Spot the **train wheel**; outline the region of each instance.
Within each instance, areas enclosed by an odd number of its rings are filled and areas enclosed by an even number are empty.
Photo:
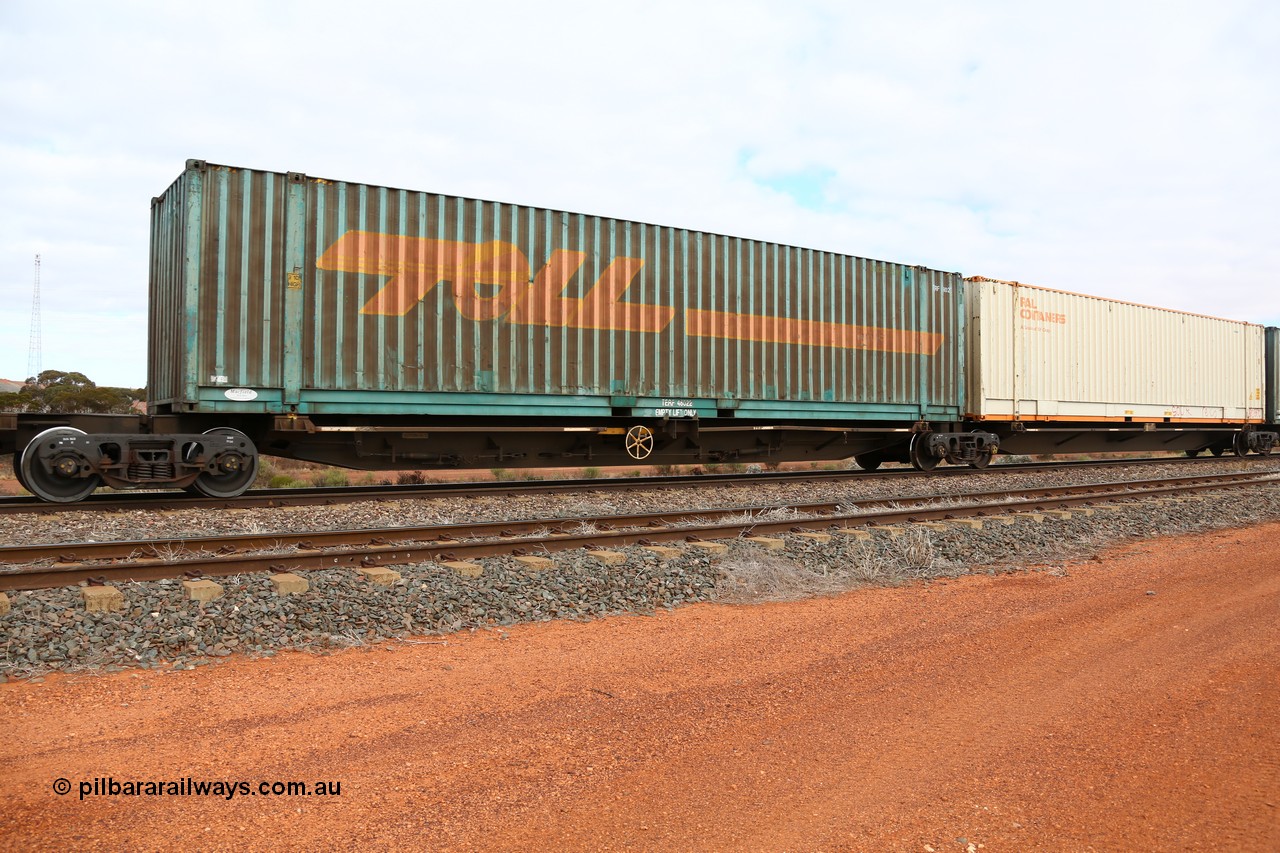
[[[1238,457],[1244,457],[1248,455],[1249,451],[1247,436],[1243,433],[1237,433],[1233,441],[1233,452]]]
[[[58,447],[59,439],[81,437],[87,435],[83,431],[69,427],[56,427],[41,432],[28,443],[20,456],[14,455],[19,469],[18,480],[31,493],[44,500],[56,503],[72,503],[87,497],[102,483],[97,473],[81,476],[92,463],[75,447]],[[52,453],[47,467],[40,459],[37,451],[43,447]]]
[[[633,459],[642,460],[650,456],[654,447],[654,437],[652,432],[647,426],[637,425],[630,428],[625,435],[625,447],[627,452]]]
[[[1210,449],[1211,454],[1216,457],[1222,456],[1224,452],[1224,448],[1220,445],[1216,445]]]
[[[1191,458],[1195,458],[1201,453],[1201,449],[1195,449],[1191,450],[1186,450],[1185,453],[1186,457]]]
[[[922,471],[933,471],[939,463],[939,459],[926,452],[925,447],[927,443],[928,433],[918,433],[911,438],[909,450],[909,459],[913,467]]]
[[[252,442],[246,435],[232,428],[222,427],[205,431],[204,435],[231,437],[230,447],[217,456],[217,472],[203,471],[191,485],[195,493],[214,498],[234,498],[244,493],[255,480],[258,469],[258,454]]]
[[[857,455],[855,455],[854,460],[858,467],[867,471],[873,471],[879,468],[884,460],[883,454],[879,452],[873,452]]]

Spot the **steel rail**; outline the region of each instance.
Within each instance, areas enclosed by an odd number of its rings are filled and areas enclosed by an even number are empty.
[[[933,495],[877,498],[671,510],[643,513],[542,518],[352,530],[348,529],[223,535],[216,536],[0,546],[0,566],[51,560],[64,563],[143,558],[177,559],[181,553],[193,556],[260,550],[293,548],[311,550],[332,547],[391,544],[436,539],[510,538],[548,533],[568,533],[573,525],[592,524],[605,529],[659,526],[747,514],[786,511],[802,514],[828,514],[872,510],[890,504],[905,508],[925,506],[942,501],[986,500],[999,497],[1052,499],[1064,495],[1093,494],[1104,496],[1133,489],[1133,481],[1114,481],[1101,483],[971,492],[955,495]],[[1157,482],[1168,485],[1247,481],[1266,475],[1250,472],[1215,474],[1162,479]]]
[[[1160,464],[1192,465],[1233,460],[1237,458],[1201,456],[1192,458],[1179,457],[997,464],[983,470],[965,466],[941,467],[928,472],[907,468],[877,470],[801,471],[781,471],[756,474],[714,474],[605,478],[396,485],[252,489],[236,499],[210,498],[178,491],[144,492],[101,492],[71,504],[54,504],[26,496],[0,498],[0,514],[28,513],[52,514],[73,511],[109,512],[154,509],[242,508],[329,505],[349,502],[499,495],[701,487],[719,485],[728,486],[855,479],[869,481],[962,476]],[[1257,456],[1238,459],[1244,462],[1261,461],[1270,457]]]
[[[1055,489],[1023,490],[1040,494],[1010,499],[1008,492],[984,493],[990,500],[959,506],[929,507],[894,507],[859,513],[829,513],[801,519],[769,520],[754,516],[742,519],[745,509],[719,510],[726,513],[717,523],[553,533],[538,536],[472,540],[444,539],[428,542],[389,543],[334,550],[298,549],[288,553],[204,555],[186,559],[141,559],[126,563],[72,563],[26,568],[0,574],[0,590],[36,589],[72,585],[88,580],[139,581],[195,575],[218,576],[265,571],[290,571],[399,565],[440,560],[472,559],[538,549],[547,552],[587,547],[598,548],[763,534],[883,525],[896,523],[986,516],[990,514],[1058,508],[1214,490],[1243,488],[1280,482],[1279,474],[1263,475],[1222,475],[1212,478],[1181,478],[1177,481],[1127,482],[1124,489],[1099,494],[1095,486],[1059,487]],[[675,517],[698,519],[716,510],[675,512]],[[963,495],[930,496],[935,500],[963,500]],[[600,519],[559,519],[558,522],[592,522]]]

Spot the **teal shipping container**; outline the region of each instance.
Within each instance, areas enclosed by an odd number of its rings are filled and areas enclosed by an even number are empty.
[[[595,216],[191,161],[170,188],[152,202],[149,379],[152,413],[211,413],[545,418],[660,417],[732,418],[786,422],[959,421],[964,398],[965,292],[960,274],[772,243]]]
[[[1280,328],[1268,327],[1265,331],[1265,354],[1264,358],[1265,368],[1264,384],[1265,390],[1265,419],[1268,424],[1280,426]]]

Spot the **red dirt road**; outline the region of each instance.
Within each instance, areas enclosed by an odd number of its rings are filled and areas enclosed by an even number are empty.
[[[123,673],[0,686],[0,847],[34,849],[77,847],[746,850],[1280,850],[1280,523],[1244,530],[1146,543],[1067,570],[858,591],[835,598],[754,606],[701,605],[662,615],[521,627],[450,638],[446,644],[391,645],[327,656],[291,654],[176,673]],[[79,784],[99,777],[129,780],[341,781],[339,797],[78,797]],[[73,784],[66,797],[50,790],[60,776]]]

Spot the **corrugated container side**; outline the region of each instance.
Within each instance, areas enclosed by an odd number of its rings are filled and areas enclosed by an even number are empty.
[[[186,360],[184,289],[187,240],[187,206],[185,202],[190,173],[184,173],[159,197],[153,199],[151,208],[148,319],[148,402],[151,409],[185,399],[184,367]]]
[[[983,419],[1238,422],[1262,420],[1263,330],[1260,326],[1007,282],[970,278],[970,333],[977,341],[969,368],[970,412]]]
[[[1280,424],[1280,328],[1274,327],[1268,327],[1265,332],[1265,339],[1266,351],[1265,362],[1266,374],[1265,379],[1266,409],[1266,419],[1269,424]]]
[[[963,397],[964,310],[962,281],[954,273],[636,222],[284,174],[203,165],[194,170],[201,189],[198,262],[194,312],[186,328],[196,336],[185,368],[193,401],[217,410],[325,412],[598,415],[620,409],[694,409],[704,416],[731,409],[740,417],[861,418],[958,417]],[[253,403],[228,401],[212,377],[259,392]]]
[[[225,375],[227,384],[246,387],[279,387],[282,383],[283,296],[288,285],[282,248],[284,219],[276,213],[284,207],[284,176],[248,170],[210,170],[203,175],[202,225],[197,288],[198,364],[204,367],[193,376],[197,384],[208,384],[208,377]]]

